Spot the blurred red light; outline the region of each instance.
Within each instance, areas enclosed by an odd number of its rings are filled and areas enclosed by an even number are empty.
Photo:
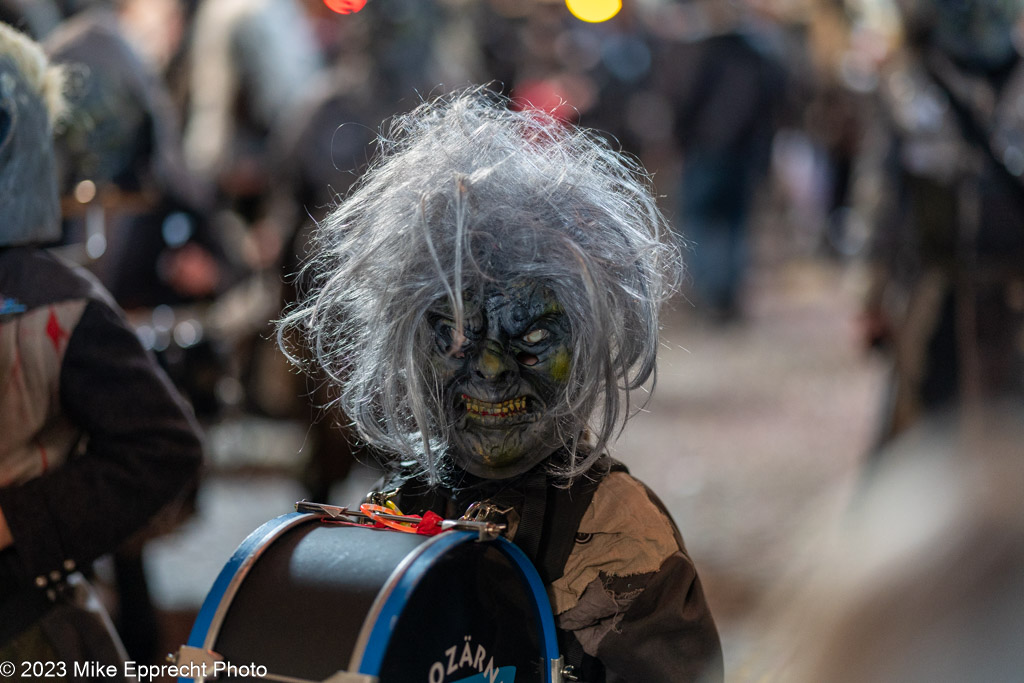
[[[340,14],[347,14],[359,12],[365,5],[367,0],[324,0],[324,4],[331,10]]]

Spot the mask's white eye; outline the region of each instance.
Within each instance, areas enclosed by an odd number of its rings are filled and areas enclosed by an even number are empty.
[[[540,328],[535,328],[522,336],[522,340],[529,344],[536,344],[548,338],[549,334],[547,330]]]

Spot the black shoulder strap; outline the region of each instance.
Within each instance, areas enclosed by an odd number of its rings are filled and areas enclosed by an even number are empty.
[[[524,499],[519,523],[514,538],[515,544],[521,548],[534,565],[538,565],[540,545],[544,533],[548,504],[548,487],[547,476],[542,470],[538,470],[526,480],[524,488]]]
[[[423,479],[408,475],[403,472],[392,472],[386,474],[380,479],[372,490],[382,497],[392,501],[404,514],[424,514],[428,510],[444,517],[449,515],[448,504],[448,497],[436,487],[429,486]],[[379,504],[383,504],[383,500],[371,500]]]
[[[579,525],[600,483],[609,473],[619,471],[628,471],[623,464],[609,457],[601,459],[591,470],[589,474],[576,480],[569,488],[550,487],[547,496],[547,509],[545,517],[542,538],[535,564],[543,579],[549,584],[561,577],[564,567],[575,544]]]

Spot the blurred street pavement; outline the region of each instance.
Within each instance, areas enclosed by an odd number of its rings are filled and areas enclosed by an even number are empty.
[[[699,572],[722,635],[728,681],[750,680],[739,672],[762,634],[751,631],[764,623],[751,618],[779,581],[814,554],[813,540],[845,508],[872,439],[883,389],[882,359],[865,354],[856,337],[858,275],[829,261],[797,259],[758,268],[751,278],[744,319],[726,326],[701,321],[683,301],[667,316],[657,388],[646,410],[632,421],[617,444],[616,455],[657,492],[676,519]]]

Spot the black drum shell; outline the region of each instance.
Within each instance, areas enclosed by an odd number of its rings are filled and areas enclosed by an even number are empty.
[[[287,515],[267,523],[246,540],[225,567],[206,600],[193,629],[188,645],[216,652],[233,666],[263,666],[268,674],[319,682],[342,670],[377,676],[380,683],[480,681],[490,683],[548,681],[551,677],[551,661],[557,658],[553,618],[541,580],[517,547],[502,539],[480,543],[471,532],[449,532],[431,537],[326,521],[312,515]]]

